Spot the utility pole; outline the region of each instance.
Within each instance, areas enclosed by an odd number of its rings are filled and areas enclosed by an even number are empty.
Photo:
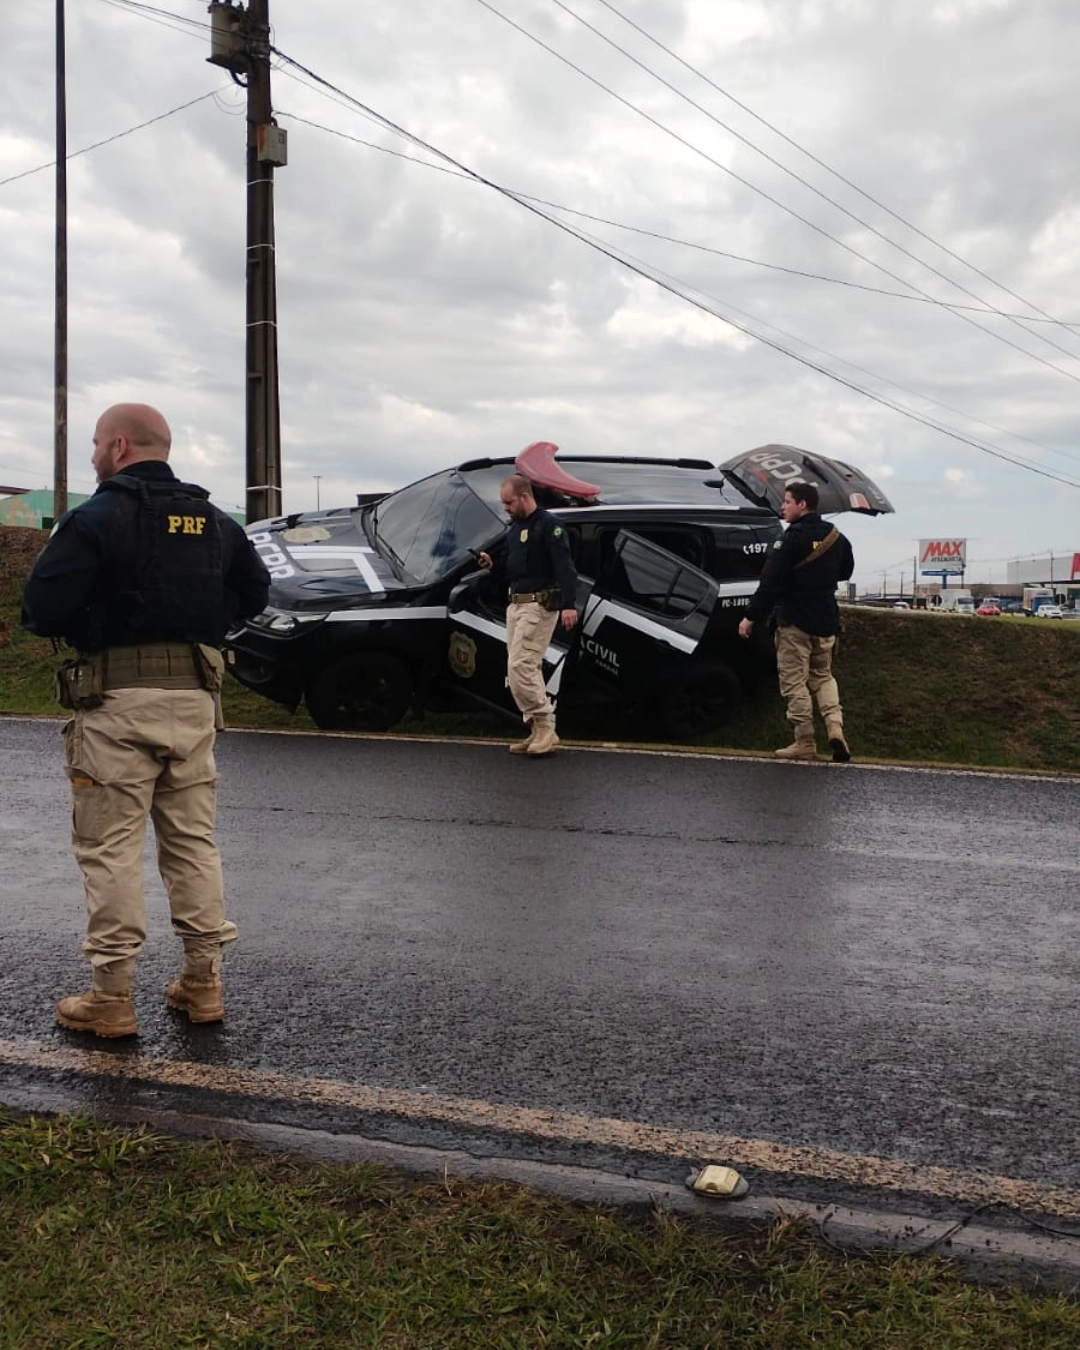
[[[66,511],[68,502],[67,407],[67,193],[66,166],[66,52],[64,0],[56,0],[55,20],[56,38],[55,79],[55,222],[54,323],[54,460],[53,517],[55,523]]]
[[[246,10],[228,0],[212,0],[209,6],[212,22],[212,63],[226,67],[236,78],[246,76],[247,100],[246,395],[246,518],[248,523],[282,514],[282,508],[274,211],[274,167],[287,164],[286,133],[273,123],[270,80],[270,49],[268,0],[250,0]]]

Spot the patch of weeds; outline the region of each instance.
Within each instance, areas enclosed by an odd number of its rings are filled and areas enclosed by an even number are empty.
[[[967,1285],[942,1259],[852,1259],[822,1246],[805,1223],[781,1222],[732,1239],[668,1214],[632,1215],[536,1197],[511,1186],[412,1181],[372,1167],[331,1168],[231,1145],[175,1143],[143,1131],[118,1130],[79,1120],[0,1122],[0,1182],[6,1221],[0,1233],[0,1345],[27,1350],[84,1347],[137,1350],[378,1347],[435,1350],[654,1347],[658,1350],[782,1350],[808,1346],[842,1350],[1073,1350],[1080,1341],[1080,1308],[1066,1300]]]

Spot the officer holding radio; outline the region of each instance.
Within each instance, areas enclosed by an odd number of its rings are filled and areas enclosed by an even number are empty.
[[[56,1018],[62,1026],[106,1037],[130,1036],[139,1030],[132,995],[135,963],[145,937],[142,856],[147,816],[154,822],[159,870],[167,892],[172,924],[183,945],[183,969],[166,990],[167,1003],[197,1022],[221,1021],[224,1011],[220,970],[222,948],[238,934],[225,915],[221,863],[213,837],[216,803],[215,732],[220,726],[221,642],[232,623],[260,612],[267,602],[269,577],[239,524],[210,504],[205,489],[180,482],[169,467],[170,429],[160,413],[144,404],[119,404],[103,413],[96,426],[92,460],[100,486],[90,499],[61,517],[25,584],[22,624],[39,635],[62,638],[79,653],[57,673],[57,699],[74,714],[64,728],[65,763],[72,790],[73,850],[82,874],[89,917],[84,948],[93,969],[88,993],[60,1000]]]
[[[531,483],[516,473],[501,483],[500,500],[509,520],[506,537],[506,576],[509,588],[507,615],[508,682],[512,697],[529,729],[528,737],[509,746],[512,754],[549,755],[558,745],[553,708],[543,679],[542,660],[557,624],[572,632],[577,622],[576,597],[577,577],[565,530],[559,519],[538,506]],[[485,552],[476,557],[481,566],[491,568],[493,559]]]

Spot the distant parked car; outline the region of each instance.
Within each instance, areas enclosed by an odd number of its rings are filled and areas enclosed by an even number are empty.
[[[1064,619],[1064,614],[1062,607],[1056,604],[1041,604],[1036,612],[1036,617],[1051,619]]]
[[[976,613],[983,616],[1000,616],[1002,612],[1000,606],[995,602],[985,601],[977,608]]]
[[[910,607],[907,601],[899,600],[893,603],[893,608],[906,610]]]

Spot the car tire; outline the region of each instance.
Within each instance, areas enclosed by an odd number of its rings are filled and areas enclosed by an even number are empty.
[[[389,730],[403,717],[411,702],[413,691],[413,680],[408,666],[399,658],[385,653],[353,653],[326,666],[311,682],[304,695],[307,707],[316,725],[322,729],[376,732]]]
[[[731,721],[741,704],[742,688],[739,678],[731,667],[721,662],[698,662],[674,672],[659,685],[656,708],[659,724],[665,735],[674,740],[683,740],[706,734]]]

